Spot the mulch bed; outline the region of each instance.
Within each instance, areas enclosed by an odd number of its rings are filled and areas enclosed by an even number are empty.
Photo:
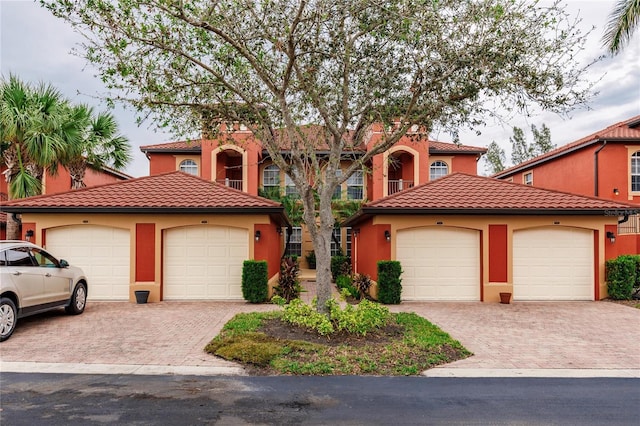
[[[360,336],[343,332],[334,333],[330,336],[321,336],[317,332],[308,330],[304,328],[287,323],[279,319],[263,320],[262,326],[256,330],[269,336],[284,340],[296,340],[331,346],[338,346],[344,344],[356,347],[360,347],[366,345],[383,345],[389,343],[391,340],[399,338],[403,335],[404,327],[394,323],[391,323],[384,327],[369,333],[365,336]]]

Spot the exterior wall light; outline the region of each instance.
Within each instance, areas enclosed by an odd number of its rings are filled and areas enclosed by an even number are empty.
[[[34,235],[34,231],[30,229],[26,231],[25,236],[27,242],[31,242],[32,239]]]
[[[615,196],[619,195],[619,190],[618,188],[614,188],[613,191],[614,195],[617,195]]]
[[[385,230],[384,233],[385,238],[389,243],[391,239],[391,235],[389,230]]]
[[[259,230],[258,229],[255,233],[255,241],[259,241],[261,237],[261,231]]]
[[[607,231],[606,234],[606,236],[612,244],[615,243],[616,237],[614,233],[610,231]]]

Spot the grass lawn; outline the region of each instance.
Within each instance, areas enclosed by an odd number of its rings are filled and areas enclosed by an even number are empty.
[[[393,313],[387,325],[363,336],[344,332],[334,333],[328,336],[322,336],[317,333],[281,320],[282,311],[239,314],[225,325],[220,335],[216,336],[205,348],[208,353],[243,364],[248,373],[254,375],[365,375],[398,376],[417,375],[427,369],[468,357],[472,354],[446,333],[425,319],[413,313]]]

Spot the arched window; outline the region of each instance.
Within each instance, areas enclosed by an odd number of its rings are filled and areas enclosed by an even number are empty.
[[[631,155],[631,192],[640,192],[640,151],[637,151]]]
[[[278,166],[274,164],[265,167],[263,171],[263,186],[266,191],[279,191],[280,181],[280,170]]]
[[[199,175],[198,170],[198,166],[196,162],[192,160],[188,159],[186,160],[185,160],[180,163],[179,170],[185,173],[186,173],[197,176]]]
[[[434,161],[430,166],[430,180],[434,180],[447,175],[448,173],[448,166],[445,162],[441,161]]]

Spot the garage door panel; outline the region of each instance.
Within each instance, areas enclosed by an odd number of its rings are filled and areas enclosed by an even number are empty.
[[[397,235],[396,257],[401,263],[403,271],[402,278],[402,299],[410,300],[479,300],[479,232],[471,230],[441,227],[443,228],[419,228],[399,231]]]
[[[165,231],[164,245],[166,254],[163,259],[164,267],[164,298],[168,300],[242,299],[241,278],[243,262],[248,258],[248,243],[249,235],[246,229],[206,225],[171,229]]]
[[[82,268],[89,282],[88,300],[128,300],[130,284],[130,234],[128,230],[92,225],[76,225],[49,229],[46,234],[47,248],[57,256],[66,260],[71,264]]]
[[[514,300],[593,300],[593,263],[594,259],[593,242],[593,231],[573,228],[554,227],[552,228],[539,228],[515,231],[513,235],[513,264]]]

